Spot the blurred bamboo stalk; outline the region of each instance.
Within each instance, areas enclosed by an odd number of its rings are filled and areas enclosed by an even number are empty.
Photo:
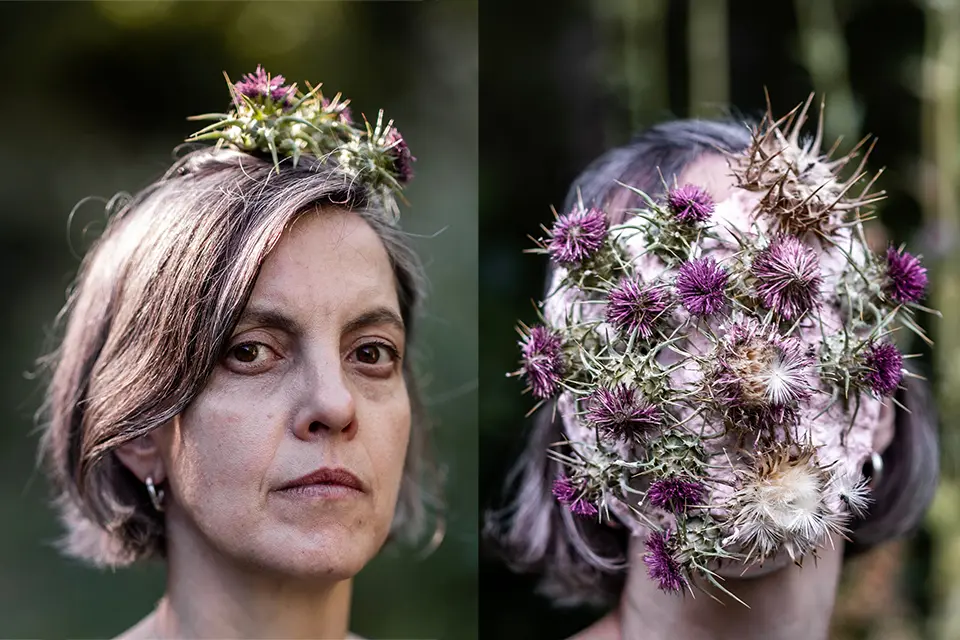
[[[926,0],[926,39],[922,75],[921,108],[921,160],[918,195],[922,204],[926,230],[934,237],[954,241],[960,229],[960,212],[957,205],[956,181],[960,174],[957,161],[958,135],[958,71],[960,57],[960,4],[939,0]],[[943,424],[951,424],[960,414],[960,399],[954,391],[960,388],[960,297],[960,254],[955,246],[934,247],[942,261],[936,271],[932,289],[933,306],[943,311],[944,319],[938,323],[936,356]],[[946,452],[954,472],[958,452],[955,443],[945,442],[952,446]]]
[[[689,0],[689,12],[687,41],[689,62],[689,117],[716,117],[718,109],[727,109],[730,96],[730,74],[728,12],[728,0]]]
[[[863,113],[854,96],[850,82],[847,49],[840,17],[834,0],[795,0],[795,11],[802,62],[810,75],[814,90],[822,96],[827,97],[827,113],[825,117],[825,140],[835,140],[843,136],[850,147],[861,137]]]
[[[624,93],[629,123],[628,135],[649,124],[666,116],[669,110],[669,85],[667,80],[666,27],[668,0],[620,1],[601,0],[590,3],[601,34],[600,41],[605,44],[603,51],[603,72],[608,87],[615,95]],[[607,147],[623,143],[622,123],[608,123]]]
[[[940,245],[931,247],[938,258],[931,290],[932,307],[940,309],[945,318],[935,324],[937,348],[934,352],[934,364],[937,374],[942,424],[955,424],[960,414],[960,398],[956,392],[960,387],[960,252],[956,242],[960,226],[960,212],[957,200],[956,181],[960,174],[957,161],[958,137],[958,70],[960,60],[960,4],[938,0],[926,0],[926,38],[922,74],[921,107],[921,154],[917,194],[923,209],[925,231],[928,237],[938,239]],[[945,472],[956,478],[957,462],[960,457],[960,446],[953,429],[943,433]]]
[[[941,411],[941,424],[948,427],[942,431],[942,480],[928,522],[934,539],[932,564],[935,589],[934,618],[931,622],[931,637],[946,639],[960,638],[960,487],[957,482],[957,462],[960,452],[956,430],[950,428],[960,417],[960,271],[960,247],[956,244],[960,224],[956,188],[958,173],[958,69],[960,65],[960,4],[947,0],[926,0],[923,4],[925,12],[926,39],[922,71],[921,110],[921,152],[918,195],[923,207],[924,224],[928,237],[940,239],[941,245],[934,248],[939,258],[932,281],[931,296],[932,306],[942,311],[944,319],[934,324],[934,337],[938,344],[934,352],[934,365],[937,372],[939,407]]]

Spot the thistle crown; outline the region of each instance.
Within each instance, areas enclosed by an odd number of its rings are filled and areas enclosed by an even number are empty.
[[[295,167],[303,154],[309,154],[324,162],[332,160],[350,176],[367,184],[391,216],[398,217],[397,199],[403,200],[403,190],[413,177],[413,157],[404,139],[391,120],[385,120],[383,110],[372,124],[363,116],[362,126],[355,124],[348,101],[339,93],[328,99],[321,91],[321,85],[312,86],[307,82],[307,92],[300,91],[296,84],[286,85],[283,75],[270,75],[259,64],[256,70],[235,83],[224,73],[231,97],[231,110],[221,113],[210,113],[193,116],[187,120],[214,122],[189,136],[186,141],[215,141],[217,147],[225,147],[244,152],[269,154],[278,172],[282,158],[290,158]]]

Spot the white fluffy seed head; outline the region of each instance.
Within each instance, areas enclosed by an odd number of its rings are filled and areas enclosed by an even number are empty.
[[[717,359],[724,363],[727,374],[738,381],[741,399],[746,406],[789,406],[809,396],[810,392],[811,361],[795,338],[785,338],[779,335],[775,328],[752,321],[746,320],[732,328],[727,339],[718,346]]]
[[[822,545],[831,533],[843,533],[843,518],[830,509],[825,499],[829,490],[830,474],[817,465],[812,448],[792,448],[781,444],[772,452],[758,456],[751,469],[742,473],[740,487],[732,496],[733,530],[730,541],[739,544],[745,551],[749,560],[762,560],[771,557],[783,547],[794,561]]]
[[[842,504],[850,514],[858,518],[865,517],[872,499],[868,480],[862,475],[839,469],[831,475],[827,489],[828,499],[838,504]]]
[[[778,349],[770,364],[766,376],[767,400],[775,405],[786,405],[804,396],[808,391],[809,384],[807,380],[808,366],[806,361],[787,353]]]

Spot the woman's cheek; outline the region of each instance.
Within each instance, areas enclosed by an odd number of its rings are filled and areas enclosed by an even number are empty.
[[[184,490],[193,493],[191,501],[213,493],[223,493],[236,490],[263,476],[264,466],[269,460],[271,426],[277,415],[266,403],[268,399],[263,397],[259,407],[248,399],[241,402],[236,394],[220,386],[210,386],[184,414],[180,422],[179,451],[174,452],[180,459],[178,466],[183,476]]]
[[[402,477],[410,437],[411,419],[409,402],[404,392],[402,397],[396,397],[372,417],[370,432],[370,449],[371,464],[377,475],[381,492],[393,502],[395,502]]]

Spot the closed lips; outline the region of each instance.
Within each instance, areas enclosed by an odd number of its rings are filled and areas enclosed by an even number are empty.
[[[365,485],[352,473],[344,469],[331,469],[323,468],[282,485],[278,490],[285,490],[303,486],[316,485],[338,485],[354,489],[363,492],[367,491]]]

